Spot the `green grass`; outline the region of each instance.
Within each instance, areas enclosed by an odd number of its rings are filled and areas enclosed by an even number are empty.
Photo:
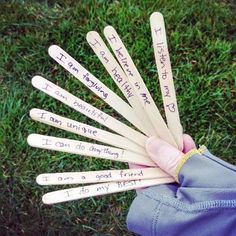
[[[66,106],[37,91],[31,85],[31,78],[37,74],[42,75],[81,98],[114,115],[116,114],[93,95],[80,83],[66,72],[47,55],[47,48],[52,44],[57,44],[72,55],[113,90],[120,94],[118,90],[88,45],[85,38],[88,31],[95,30],[101,33],[106,25],[110,24],[114,26],[122,38],[161,111],[163,113],[152,47],[149,20],[150,14],[155,11],[161,11],[165,18],[170,52],[182,123],[185,132],[191,134],[197,143],[206,145],[213,153],[236,165],[235,153],[236,149],[235,108],[236,63],[234,57],[236,49],[235,32],[235,5],[227,1],[167,1],[163,0],[147,1],[66,1],[1,1],[0,6],[0,158],[1,169],[0,230],[1,235],[130,235],[126,230],[125,221],[126,215],[135,193],[128,192],[93,198],[50,206],[43,205],[40,198],[46,191],[58,189],[54,187],[40,187],[35,182],[35,178],[39,173],[62,171],[97,170],[111,168],[126,168],[125,164],[80,157],[63,153],[45,151],[29,147],[25,141],[29,133],[51,134],[60,137],[77,138],[77,136],[33,121],[29,118],[28,111],[32,108],[42,108],[84,122],[93,123]]]

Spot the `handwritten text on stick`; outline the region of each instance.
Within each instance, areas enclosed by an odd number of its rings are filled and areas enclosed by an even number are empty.
[[[58,50],[54,50],[53,52],[57,54],[53,56],[60,62],[63,63],[64,67],[73,74],[74,74],[78,75],[81,79],[83,83],[84,83],[95,92],[96,92],[97,95],[102,98],[105,99],[108,97],[108,92],[106,92],[104,86],[96,80],[93,77],[88,71],[84,71],[84,70],[79,64],[74,61],[73,61],[66,55],[62,52]]]
[[[151,122],[155,129],[155,134],[153,135],[157,135],[164,140],[173,145],[176,146],[176,143],[172,135],[155,104],[155,103],[142,78],[130,56],[122,41],[116,31],[112,26],[107,26],[104,30],[105,37],[106,37],[112,49],[121,65],[129,78],[142,105]],[[111,40],[111,38],[115,38],[115,40]],[[131,75],[132,73],[134,76]]]
[[[130,57],[127,52],[126,49],[120,39],[116,33],[116,32],[111,31],[114,29],[110,26],[109,26],[104,29],[105,35],[108,41],[112,47],[113,51],[114,52],[122,67],[128,77],[130,77],[130,81],[134,83],[133,80],[136,79],[137,75],[138,72],[136,71],[135,67],[132,62]],[[151,99],[145,88],[142,83],[142,85],[139,86],[138,93],[139,94],[141,99],[145,107],[147,104],[151,104]],[[145,94],[145,97],[142,95]]]
[[[104,113],[93,107],[89,104],[85,102],[74,96],[65,90],[47,80],[42,77],[38,76],[35,76],[32,81],[33,84],[37,87],[44,92],[75,109],[84,114],[92,118],[100,120],[105,123],[108,118],[108,116]]]
[[[68,189],[60,190],[48,193],[43,196],[42,200],[44,204],[51,204],[63,202],[80,199],[95,196],[113,193],[131,190],[133,189],[145,187],[152,186],[160,184],[169,183],[173,182],[173,178],[156,178],[158,179],[137,180],[119,181],[115,182],[103,183],[80,187]]]
[[[77,184],[96,183],[101,182],[120,181],[127,180],[144,179],[165,178],[170,176],[159,168],[148,168],[134,169],[112,170],[91,171],[83,172],[75,172],[53,173],[47,173],[39,175],[36,180],[38,184],[43,185],[50,185],[73,184]]]
[[[182,136],[182,127],[180,123],[179,113],[178,111],[177,102],[174,85],[171,67],[170,59],[168,50],[164,20],[162,14],[158,12],[154,12],[150,18],[152,37],[156,63],[158,72],[160,85],[162,94],[165,111],[168,126],[177,143],[180,150],[182,150],[183,143]]]
[[[57,115],[57,114],[49,112],[48,111],[34,108],[30,110],[30,117],[35,120],[44,123],[58,128],[64,130],[80,135],[91,138],[98,141],[117,147],[133,151],[142,155],[147,155],[146,150],[128,139],[120,135],[109,132],[77,121]]]
[[[120,97],[99,80],[74,59],[67,53],[57,45],[53,45],[49,47],[49,55],[79,80],[87,86],[87,87],[101,98],[115,110],[120,114],[132,124],[140,130],[145,133],[146,131],[140,120],[136,115],[132,107],[128,104]]]
[[[147,156],[144,156],[127,150],[96,144],[68,139],[36,134],[32,134],[28,136],[27,141],[30,146],[36,147],[44,149],[52,150],[70,153],[96,157],[106,159],[124,162],[136,163],[137,164],[151,166],[156,166],[154,162]]]
[[[39,119],[46,120],[52,124],[53,124],[56,126],[62,126],[66,127],[70,130],[77,132],[75,133],[80,133],[86,135],[87,135],[90,137],[96,137],[98,131],[95,129],[97,128],[93,129],[89,126],[85,124],[68,119],[64,118],[49,112],[43,111],[38,110],[36,115],[37,115]]]
[[[134,96],[134,92],[132,87],[129,82],[126,76],[116,60],[109,50],[100,36],[96,31],[90,31],[87,35],[87,40],[90,45],[105,67],[108,72],[119,87],[128,100],[131,101],[131,107],[132,105],[132,100],[128,99]]]
[[[40,76],[34,76],[32,79],[32,83],[34,87],[44,92],[50,96],[58,100],[79,112],[109,128],[129,139],[142,146],[143,146],[147,138],[139,132],[133,129],[126,125],[109,115],[101,111],[95,107],[87,103],[80,99],[63,89],[42,77]]]
[[[89,44],[104,66],[108,72],[122,92],[134,110],[137,118],[138,116],[143,128],[142,129],[143,133],[149,136],[155,135],[154,131],[153,133],[154,128],[151,122],[147,122],[148,118],[147,114],[143,110],[143,99],[141,100],[135,90],[131,82],[125,73],[121,66],[116,59],[112,54],[108,48],[99,34],[95,31],[91,31],[87,33],[86,38]],[[124,66],[128,66],[127,65],[126,61]],[[125,60],[122,60],[123,65]]]

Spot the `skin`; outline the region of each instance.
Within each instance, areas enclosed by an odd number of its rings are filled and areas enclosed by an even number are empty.
[[[177,167],[178,163],[184,155],[186,153],[190,151],[191,150],[196,148],[196,145],[194,141],[191,136],[187,134],[183,134],[183,150],[181,151],[171,145],[160,139],[156,137],[150,137],[146,142],[146,150],[150,157],[159,167],[172,176],[174,176],[176,167]],[[136,165],[134,164],[129,164],[130,169],[131,168],[146,168],[147,166]],[[137,192],[142,191],[142,189],[137,189]]]

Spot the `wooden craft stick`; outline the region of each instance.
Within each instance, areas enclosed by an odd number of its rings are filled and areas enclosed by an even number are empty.
[[[43,195],[42,200],[44,204],[52,204],[64,202],[81,199],[85,198],[114,193],[125,191],[152,186],[156,185],[169,183],[173,182],[173,178],[169,177],[170,178],[163,178],[140,180],[132,180],[126,181],[110,182],[97,184],[80,187],[60,190],[47,193]]]
[[[37,134],[30,134],[27,139],[27,141],[30,146],[45,149],[64,152],[83,155],[86,156],[99,157],[97,158],[107,159],[115,161],[126,162],[142,165],[151,166],[157,166],[148,156],[141,155],[127,150],[96,144],[80,141],[69,139],[55,137]]]
[[[180,121],[178,108],[173,79],[172,73],[171,66],[170,58],[168,50],[166,34],[165,28],[164,19],[162,14],[158,12],[154,12],[150,18],[151,29],[155,58],[159,79],[162,95],[164,106],[168,127],[173,135],[178,146],[181,151],[183,148],[183,134],[182,127]]]
[[[170,131],[164,121],[150,94],[139,73],[130,56],[128,52],[116,31],[112,26],[107,26],[104,30],[105,36],[118,60],[130,81],[134,88],[144,108],[156,130],[156,134],[161,138],[167,142],[177,147],[177,145]]]
[[[49,81],[40,76],[36,76],[32,78],[32,85],[36,88],[67,105],[72,108],[81,113],[92,119],[109,128],[119,134],[123,136],[144,147],[147,137],[142,134],[119,121],[107,114],[101,111],[95,107],[87,103],[80,99],[63,89]]]
[[[80,184],[97,183],[102,182],[123,181],[143,179],[168,178],[171,177],[167,173],[161,170],[161,169],[157,167],[155,168],[146,168],[134,169],[112,170],[93,171],[81,172],[73,172],[53,173],[49,173],[41,174],[37,176],[36,181],[39,185],[55,185],[76,184]],[[174,178],[173,181],[174,183]]]
[[[83,123],[54,114],[45,110],[37,109],[36,110],[35,108],[30,110],[30,117],[35,120],[52,126],[61,129],[86,137],[117,147],[133,151],[142,155],[147,155],[147,154],[144,148],[135,143],[128,139],[120,135],[115,134]]]
[[[155,133],[155,129],[151,122],[148,122],[149,118],[143,108],[133,87],[123,70],[106,45],[99,34],[95,31],[92,31],[88,32],[86,37],[87,41],[93,50],[112,78],[116,84],[120,89],[124,95],[131,106],[133,107],[136,114],[140,119],[142,123],[148,131],[147,135],[149,136],[153,136],[157,133]]]
[[[148,133],[145,127],[139,119],[139,118],[134,111],[134,109],[111,90],[87,70],[73,58],[67,53],[57,45],[50,46],[48,51],[50,56],[63,67],[73,75],[92,91],[126,119],[132,124],[144,133],[148,135]]]

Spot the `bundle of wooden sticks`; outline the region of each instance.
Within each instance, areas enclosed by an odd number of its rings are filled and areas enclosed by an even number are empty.
[[[45,204],[50,204],[123,191],[160,184],[174,182],[173,178],[159,168],[149,157],[145,149],[145,143],[149,136],[157,136],[174,146],[182,150],[182,127],[180,122],[174,86],[168,49],[163,16],[160,12],[155,12],[150,16],[151,32],[156,63],[167,123],[163,119],[128,52],[116,31],[112,26],[105,27],[104,34],[114,54],[112,54],[98,33],[94,31],[88,32],[87,41],[106,69],[126,98],[127,102],[123,100],[88,71],[84,67],[58,46],[54,45],[49,47],[49,55],[75,77],[138,129],[138,131],[126,125],[109,115],[82,100],[44,78],[40,76],[33,77],[32,82],[34,87],[99,123],[107,127],[115,133],[110,132],[40,109],[31,109],[30,114],[32,119],[70,132],[102,142],[112,146],[101,145],[82,141],[35,134],[30,134],[27,139],[29,146],[45,149],[71,153],[148,166],[148,168],[113,170],[107,170],[83,172],[50,173],[40,174],[36,180],[39,185],[55,185],[96,183],[47,193],[41,198]]]

